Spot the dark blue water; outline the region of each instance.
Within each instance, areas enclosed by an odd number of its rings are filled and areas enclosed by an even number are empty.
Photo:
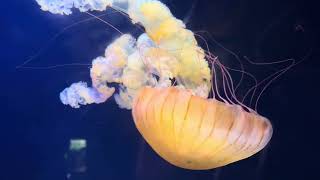
[[[71,63],[90,63],[93,58],[102,54],[107,44],[118,36],[114,30],[96,20],[85,22],[68,29],[57,37],[53,42],[49,40],[68,25],[89,18],[86,14],[75,13],[71,16],[58,16],[41,11],[34,1],[21,0],[1,1],[0,24],[1,94],[1,141],[0,180],[20,179],[41,180],[56,180],[65,179],[67,169],[64,157],[70,138],[85,138],[88,142],[87,154],[88,180],[119,180],[126,179],[149,180],[153,179],[166,180],[225,180],[244,179],[248,180],[291,179],[318,179],[319,162],[318,164],[319,120],[318,112],[320,72],[318,37],[319,30],[317,4],[310,1],[286,0],[282,1],[270,0],[253,1],[245,0],[240,1],[232,0],[223,1],[209,0],[188,1],[172,0],[165,1],[175,16],[186,21],[188,27],[194,31],[209,31],[215,39],[240,56],[247,56],[260,62],[279,60],[290,58],[300,60],[307,55],[307,60],[292,69],[275,81],[263,95],[259,103],[259,112],[271,120],[274,127],[274,136],[266,150],[248,159],[218,169],[207,171],[192,171],[180,169],[169,164],[156,155],[144,141],[136,129],[129,111],[119,109],[113,99],[101,105],[90,105],[77,110],[63,105],[59,101],[59,92],[72,83],[80,80],[89,81],[89,66],[77,66],[42,69],[16,69],[17,66],[42,49],[41,53],[25,66],[40,67]],[[137,35],[141,32],[139,28],[130,25],[130,21],[118,14],[112,14],[104,18],[123,31]],[[234,57],[220,47],[208,36],[203,35],[212,47],[211,51],[231,65],[235,61]],[[263,76],[268,72],[274,72],[277,66],[261,67],[250,66],[251,70],[258,78]]]

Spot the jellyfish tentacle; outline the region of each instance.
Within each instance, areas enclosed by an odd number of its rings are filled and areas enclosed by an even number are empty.
[[[122,35],[125,33],[122,32],[117,28],[110,23],[95,15],[91,13],[87,12],[84,12],[87,14],[97,19],[106,24],[110,27],[112,28]]]

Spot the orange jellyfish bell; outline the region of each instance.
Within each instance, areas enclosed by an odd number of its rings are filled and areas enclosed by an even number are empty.
[[[134,118],[134,121],[139,131],[151,147],[163,158],[174,165],[183,168],[195,170],[201,170],[210,169],[222,166],[244,159],[253,155],[265,147],[272,135],[272,127],[269,120],[255,113],[250,113],[244,110],[241,106],[226,104],[214,99],[206,99],[193,95],[190,91],[174,87],[164,88],[156,88],[146,87],[141,90],[134,101],[132,113]]]

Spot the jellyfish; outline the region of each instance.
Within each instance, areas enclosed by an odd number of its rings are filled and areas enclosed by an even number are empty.
[[[272,135],[272,127],[268,119],[255,113],[250,113],[244,110],[241,106],[228,104],[219,101],[214,99],[207,99],[194,95],[189,90],[172,87],[162,89],[146,87],[141,90],[134,102],[132,113],[137,127],[142,135],[150,145],[159,155],[174,165],[188,169],[199,170],[210,169],[223,166],[228,164],[251,156],[264,148],[269,141]]]
[[[257,153],[267,145],[272,135],[272,126],[268,119],[260,115],[254,110],[245,105],[235,97],[234,89],[228,69],[222,65],[214,55],[199,46],[194,33],[186,28],[185,24],[174,16],[166,5],[157,0],[36,0],[43,10],[56,14],[67,15],[72,14],[72,7],[93,16],[95,16],[87,11],[102,11],[112,8],[127,15],[133,23],[143,25],[145,32],[136,38],[129,34],[125,34],[114,27],[121,35],[107,46],[104,54],[94,59],[90,70],[91,86],[84,82],[78,82],[71,85],[60,93],[60,99],[63,104],[78,108],[83,105],[106,102],[112,95],[120,108],[132,110],[132,115],[137,129],[157,154],[173,165],[183,168],[195,170],[210,169],[223,166],[249,157]],[[215,65],[219,66],[223,76],[223,92],[219,91],[216,75]],[[221,95],[224,91],[225,97]],[[114,83],[119,85],[114,87]]]

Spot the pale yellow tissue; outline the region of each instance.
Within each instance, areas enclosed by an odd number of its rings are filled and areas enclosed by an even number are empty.
[[[156,23],[161,22],[166,19],[171,18],[173,17],[169,9],[165,5],[158,1],[155,1],[151,2],[147,2],[142,4],[139,10],[140,10],[142,16],[144,21],[144,23]]]
[[[164,42],[165,40],[174,38],[173,35],[176,35],[181,36],[180,32],[181,33],[185,33],[183,31],[184,25],[182,21],[175,19],[177,18],[171,17],[173,18],[164,19],[158,26],[153,29],[149,30],[147,28],[147,31],[150,36],[156,43],[160,43],[163,39]]]
[[[114,75],[118,73],[115,72],[121,71],[121,67],[117,67],[113,65],[113,63],[115,60],[111,58],[98,57],[93,61],[91,70],[90,71],[91,78],[92,78],[94,82],[93,84],[95,85],[100,84],[106,82],[119,82],[119,74],[118,76]]]
[[[123,72],[122,81],[124,86],[131,89],[138,89],[144,87],[146,82],[147,82],[146,76],[144,72],[144,71],[135,70],[133,69],[125,68]]]
[[[177,76],[180,70],[180,65],[177,59],[166,51],[163,50],[159,48],[151,48],[145,53],[146,64],[152,68],[150,69],[155,69],[157,74],[162,77],[167,77],[172,78]]]
[[[111,56],[110,59],[112,59],[112,65],[118,67],[124,67],[126,64],[127,59],[129,55],[133,52],[135,48],[134,49],[135,44],[135,40],[132,36],[128,34],[124,34],[117,39],[111,44],[109,45],[105,51],[105,56],[107,57]]]
[[[172,55],[177,59],[179,65],[179,69],[172,74],[179,72],[178,73],[179,78],[181,78],[181,82],[185,82],[187,84],[181,84],[189,88],[194,89],[203,84],[209,86],[210,82],[210,70],[203,54],[204,54],[202,50],[198,45],[193,33],[189,30],[185,29],[185,26],[182,21],[177,19],[173,16],[168,8],[162,3],[157,1],[152,2],[147,2],[142,4],[136,13],[138,17],[140,12],[140,21],[144,26],[147,33],[159,48],[165,50]],[[157,64],[158,69],[163,68]]]
[[[90,73],[91,73],[91,77],[101,77],[104,71],[105,71],[105,67],[99,63],[98,63],[94,61],[93,60],[92,67]]]
[[[137,51],[135,52],[128,57],[127,67],[131,69],[137,70],[140,71],[140,70],[142,71],[144,70],[144,66],[145,66],[142,60],[143,57],[145,57],[138,52],[140,51]]]
[[[126,59],[127,61],[128,54],[126,54],[122,48],[123,47],[117,46],[113,46],[112,48],[108,49],[109,50],[105,53],[107,54],[106,57],[111,57],[108,59],[112,59],[112,65],[120,68],[125,66],[127,62]]]
[[[180,52],[180,57],[182,61],[182,67],[181,74],[180,74],[182,77],[198,84],[201,83],[210,83],[210,79],[211,75],[210,74],[210,70],[208,66],[208,62],[204,59],[204,57],[202,53],[200,53],[192,48],[185,48]]]

